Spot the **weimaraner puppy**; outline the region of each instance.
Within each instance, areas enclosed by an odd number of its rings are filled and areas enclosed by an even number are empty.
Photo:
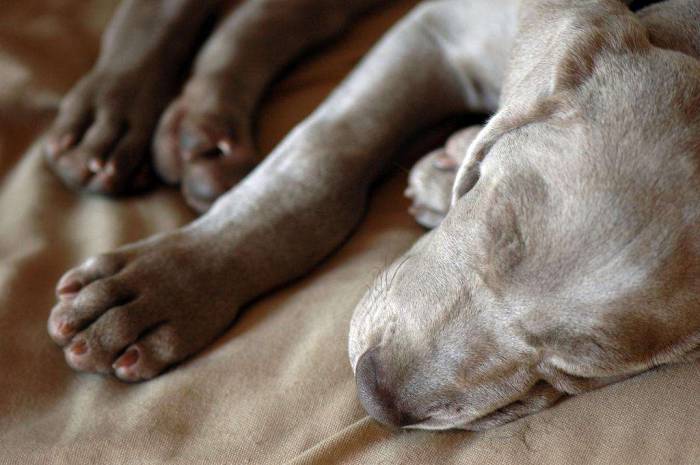
[[[349,334],[349,354],[361,402],[371,416],[388,425],[426,429],[485,429],[536,412],[563,397],[599,387],[663,364],[693,360],[700,356],[700,5],[697,0],[669,0],[634,14],[619,0],[440,0],[424,3],[389,32],[344,83],[237,186],[220,197],[203,217],[188,226],[94,257],[65,274],[58,284],[59,302],[50,314],[49,334],[64,347],[67,363],[77,370],[112,374],[125,381],[148,380],[212,342],[251,299],[308,271],[344,241],[361,218],[371,186],[406,137],[451,115],[474,111],[494,113],[483,129],[460,132],[442,152],[419,164],[412,175],[411,194],[421,221],[435,227],[379,277],[355,310]]]

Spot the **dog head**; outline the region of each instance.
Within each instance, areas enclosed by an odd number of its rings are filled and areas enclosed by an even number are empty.
[[[445,220],[381,275],[356,308],[351,325],[349,351],[362,404],[371,415],[385,424],[424,429],[483,429],[538,411],[564,396],[600,386],[675,359],[699,340],[700,244],[696,231],[700,220],[697,162],[700,151],[700,64],[690,57],[653,47],[641,22],[618,1],[601,1],[573,7],[561,1],[525,3],[520,21],[521,29],[503,94],[503,106],[470,147],[470,157],[481,161],[477,175],[460,169],[454,186],[452,206]]]

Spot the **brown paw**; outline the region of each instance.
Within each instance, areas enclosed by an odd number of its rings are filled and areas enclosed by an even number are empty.
[[[48,324],[48,331],[53,340],[63,347],[67,363],[75,370],[100,373],[112,373],[123,381],[137,381],[150,379],[204,347],[228,326],[237,313],[237,302],[232,301],[230,286],[220,280],[231,274],[218,269],[219,258],[210,257],[211,248],[205,247],[202,242],[182,234],[168,234],[129,246],[112,253],[92,258],[65,274],[57,286],[58,303],[51,312]]]
[[[404,194],[413,201],[409,211],[419,224],[429,229],[437,227],[449,210],[451,199],[452,187],[459,167],[466,155],[467,149],[481,129],[481,126],[472,126],[453,134],[448,140],[445,146],[432,152],[420,159],[412,169],[409,176],[409,185]]]
[[[149,123],[143,119],[149,112],[141,105],[134,105],[131,85],[133,80],[126,77],[106,76],[95,73],[84,77],[63,100],[59,113],[47,137],[44,147],[45,157],[53,170],[67,185],[74,188],[102,194],[118,194],[146,188],[153,179],[148,160],[148,149],[150,134]]]
[[[202,95],[218,84],[207,85],[195,82],[189,84],[184,94],[172,104],[161,119],[154,143],[156,172],[169,184],[180,184],[185,198],[190,205],[199,212],[205,212],[216,199],[236,184],[254,168],[258,162],[247,117],[239,116],[236,111],[227,106],[226,97],[214,99]]]

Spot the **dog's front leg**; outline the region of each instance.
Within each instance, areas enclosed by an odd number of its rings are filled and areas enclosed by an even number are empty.
[[[154,237],[89,260],[63,277],[58,286],[59,302],[50,316],[49,333],[64,349],[68,363],[77,370],[113,373],[121,379],[132,381],[152,378],[168,367],[206,346],[232,322],[241,306],[253,298],[308,271],[346,238],[361,216],[370,185],[405,136],[464,107],[460,83],[438,43],[427,36],[425,8],[405,20],[383,40],[346,82],[306,121],[299,126],[248,178],[214,204],[210,212],[188,227]]]
[[[161,119],[154,140],[154,164],[161,178],[172,184],[180,184],[185,198],[191,206],[200,212],[206,211],[216,199],[245,177],[262,160],[254,142],[254,124],[257,107],[269,84],[283,68],[310,48],[336,37],[359,15],[369,8],[387,0],[252,0],[243,2],[219,25],[198,54],[193,71],[180,97],[171,104]]]

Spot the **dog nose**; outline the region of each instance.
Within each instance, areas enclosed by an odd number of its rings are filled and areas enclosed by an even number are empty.
[[[356,382],[360,401],[367,413],[379,422],[389,426],[400,427],[407,426],[420,422],[413,415],[401,411],[397,404],[396,394],[392,391],[391,387],[387,385],[381,369],[378,364],[378,348],[374,348],[365,352],[358,361],[356,368]]]

